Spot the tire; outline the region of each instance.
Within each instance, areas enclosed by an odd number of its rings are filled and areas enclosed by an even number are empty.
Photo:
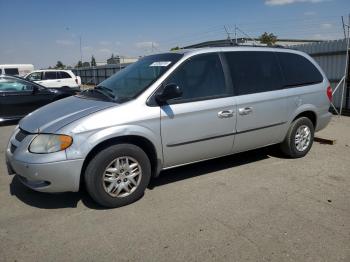
[[[104,149],[96,154],[96,155],[88,164],[84,175],[86,188],[90,196],[99,204],[105,207],[112,208],[119,207],[133,203],[143,196],[145,190],[149,183],[151,176],[151,166],[149,158],[143,150],[137,146],[132,144],[117,144]],[[140,175],[136,175],[138,172]]]
[[[287,156],[293,158],[299,158],[303,157],[308,153],[312,146],[314,138],[314,128],[313,124],[309,118],[305,117],[301,117],[293,121],[288,131],[284,141],[280,144],[281,151]],[[303,139],[305,142],[303,147],[302,142],[296,143],[297,137],[295,136],[301,137],[297,134],[303,134],[304,137],[306,137],[306,130],[310,131],[308,138]],[[308,144],[306,141],[309,139]]]

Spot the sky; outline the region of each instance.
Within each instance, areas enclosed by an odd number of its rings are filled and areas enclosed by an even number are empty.
[[[341,20],[342,15],[347,17],[350,10],[350,0],[248,0],[244,1],[224,0],[178,0],[174,1],[162,0],[147,1],[143,0],[112,1],[104,0],[95,1],[85,0],[68,1],[64,0],[54,1],[0,0],[0,64],[13,63],[27,63],[34,64],[35,68],[44,68],[55,65],[58,59],[65,64],[74,66],[80,59],[80,38],[81,41],[83,61],[90,61],[93,54],[98,62],[103,62],[113,54],[129,57],[136,57],[145,55],[155,52],[168,51],[171,47],[188,45],[204,41],[228,38],[225,29],[233,38],[235,25],[240,29],[237,37],[243,37],[242,32],[252,37],[257,37],[265,31],[275,33],[279,38],[298,39],[319,39],[323,40],[344,38]]]

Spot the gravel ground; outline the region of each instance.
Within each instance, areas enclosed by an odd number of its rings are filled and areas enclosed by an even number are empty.
[[[47,194],[31,191],[20,184],[16,177],[8,176],[5,168],[4,149],[14,126],[0,126],[0,261],[7,261],[157,261],[321,261],[350,261],[350,118],[344,117],[340,118],[334,117],[330,125],[319,136],[338,139],[335,145],[315,143],[309,154],[303,159],[286,159],[271,148],[261,149],[191,165],[163,172],[159,178],[153,181],[142,199],[131,205],[117,209],[103,209],[95,205],[84,190],[78,193]]]

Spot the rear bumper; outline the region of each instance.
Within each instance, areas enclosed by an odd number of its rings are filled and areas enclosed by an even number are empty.
[[[317,125],[315,129],[316,132],[321,130],[325,128],[329,123],[331,119],[332,115],[330,112],[327,112],[322,115],[318,117],[317,121]]]
[[[42,192],[77,192],[79,189],[80,177],[80,173],[83,163],[83,159],[71,160],[39,164],[33,164],[15,160],[8,159],[6,160],[9,174],[14,174],[18,175],[22,183],[28,187],[34,190]]]

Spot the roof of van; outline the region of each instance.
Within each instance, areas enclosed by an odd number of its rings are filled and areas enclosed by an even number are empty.
[[[302,53],[304,53],[293,49],[276,47],[255,46],[245,46],[239,45],[241,46],[220,47],[206,47],[200,48],[182,49],[176,50],[171,52],[187,55],[190,55],[203,53],[210,52],[215,52],[236,51],[264,51],[279,52]]]

